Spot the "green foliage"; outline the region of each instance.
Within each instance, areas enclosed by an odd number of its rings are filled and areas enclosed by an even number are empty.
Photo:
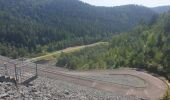
[[[118,35],[113,36],[113,38],[110,42],[110,44],[108,47],[104,47],[100,46],[96,48],[90,48],[71,54],[67,54],[69,55],[63,57],[67,60],[66,62],[61,55],[59,62],[62,60],[64,61],[61,65],[63,65],[69,68],[69,66],[73,63],[69,61],[74,61],[76,58],[76,60],[73,66],[72,65],[73,69],[78,69],[87,64],[86,68],[91,70],[91,66],[94,70],[95,69],[94,64],[99,63],[104,63],[99,65],[103,66],[105,68],[114,68],[122,66],[126,67],[134,67],[147,69],[147,70],[155,72],[165,76],[169,79],[170,79],[170,30],[169,32],[170,26],[170,13],[168,13],[160,16],[157,20],[152,26],[145,25],[141,25],[135,28],[131,31],[127,33],[123,33]],[[72,57],[69,59],[66,58]]]
[[[170,89],[169,87],[165,95],[161,100],[170,100]]]
[[[4,53],[4,55],[9,56],[15,55],[20,57],[20,53],[25,52],[23,56],[34,53],[40,53],[46,51],[52,51],[64,48],[71,46],[86,44],[92,43],[104,39],[106,39],[115,33],[117,33],[128,30],[140,22],[142,18],[146,22],[155,14],[151,9],[140,6],[128,5],[130,6],[115,7],[111,8],[103,7],[95,7],[81,2],[77,0],[7,0],[9,1],[4,0],[0,0],[0,43],[10,44],[4,49],[14,48],[17,54]],[[22,49],[22,52],[18,51],[18,48]]]
[[[7,55],[13,57],[13,58],[22,57],[26,55],[27,55],[26,50],[25,48],[17,48],[14,46],[9,45],[11,44],[4,43],[0,43],[0,55],[6,56]]]
[[[103,55],[106,51],[107,53],[108,46],[104,44],[102,45],[98,45],[94,47],[86,47],[85,49],[78,51],[80,52],[69,53],[65,53],[61,54],[60,58],[58,60],[57,66],[65,67],[71,69],[85,70],[94,69],[106,69],[107,67],[106,63],[101,59],[105,56]]]

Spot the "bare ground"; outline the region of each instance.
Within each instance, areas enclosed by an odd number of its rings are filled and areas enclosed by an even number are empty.
[[[147,73],[148,72],[134,70],[126,68],[113,70],[109,71],[96,71],[78,72],[74,72],[59,70],[61,71],[55,70],[54,69],[56,68],[48,68],[48,70],[45,68],[39,72],[40,74],[40,76],[46,76],[47,78],[58,79],[56,80],[61,80],[72,83],[88,87],[93,88],[104,91],[113,92],[115,92],[124,96],[134,96],[142,99],[151,100],[161,100],[159,99],[163,97],[167,88],[167,84],[163,81],[162,80]],[[129,79],[123,79],[125,82],[122,83],[121,82],[121,78],[119,82],[115,83],[114,78],[115,80],[115,75],[133,76],[132,77],[132,78],[136,77],[135,79],[139,79],[141,83],[143,80],[144,84],[143,87],[138,87],[131,85],[129,85],[129,83],[126,85],[126,81],[127,82],[130,82]],[[46,71],[42,71],[45,69],[46,69]],[[138,82],[135,80],[134,80],[134,82]],[[112,77],[113,75],[113,79]]]

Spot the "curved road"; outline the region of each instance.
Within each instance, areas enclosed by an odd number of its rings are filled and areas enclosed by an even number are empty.
[[[46,77],[48,78],[57,79],[81,85],[106,91],[115,92],[119,93],[126,96],[135,96],[138,98],[149,100],[160,100],[160,98],[162,98],[165,93],[167,88],[167,84],[158,78],[155,77],[145,72],[133,70],[131,69],[120,69],[112,71],[108,71],[96,72],[97,71],[91,72],[70,72],[58,71],[57,69],[53,68],[40,68],[38,72],[40,76]],[[135,76],[144,80],[147,82],[147,86],[143,88],[138,88],[130,86],[126,86],[108,82],[106,81],[101,81],[93,79],[85,78],[85,75],[101,75],[108,74],[113,75],[118,74],[118,75],[122,74],[122,75],[126,74]]]

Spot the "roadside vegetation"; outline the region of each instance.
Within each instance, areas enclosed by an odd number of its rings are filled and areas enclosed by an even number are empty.
[[[59,57],[60,57],[61,54],[66,53],[71,53],[77,51],[79,51],[84,48],[89,47],[94,47],[100,45],[108,45],[108,42],[96,42],[98,43],[94,43],[92,44],[79,46],[71,47],[61,50],[58,50],[54,52],[50,52],[46,53],[41,56],[31,58],[30,60],[33,61],[37,61],[42,60],[51,61],[55,60]]]
[[[165,95],[162,100],[170,100],[170,87],[169,87]]]
[[[102,44],[100,45],[99,45],[92,47],[87,47],[77,52],[69,53],[62,53],[58,59],[57,67],[58,66],[65,67],[71,69],[87,70],[94,69],[106,69],[107,67],[106,63],[102,60],[102,56],[103,58],[106,51],[107,53],[108,47],[108,45]]]

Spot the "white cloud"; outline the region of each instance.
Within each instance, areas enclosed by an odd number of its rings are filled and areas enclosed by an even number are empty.
[[[98,6],[117,6],[121,5],[134,4],[142,5],[150,7],[161,6],[166,5],[170,5],[170,0],[80,0],[90,4]]]

